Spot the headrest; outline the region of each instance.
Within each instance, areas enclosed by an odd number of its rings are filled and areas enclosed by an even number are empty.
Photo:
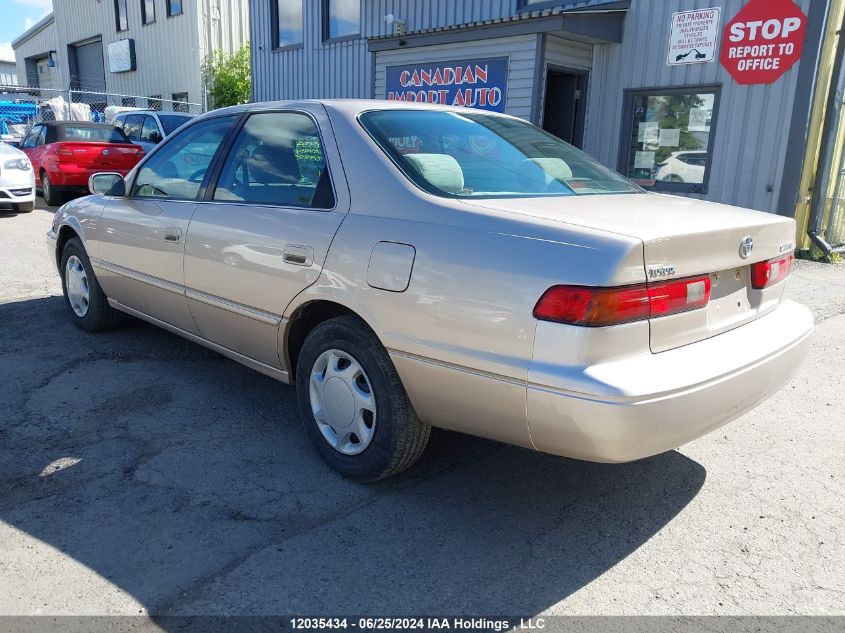
[[[444,154],[422,153],[415,153],[402,156],[415,167],[425,180],[435,187],[446,192],[456,194],[464,190],[464,177],[462,168],[453,156]]]
[[[539,158],[532,158],[524,160],[520,167],[520,171],[528,177],[540,178],[533,166],[539,167],[545,175],[545,179],[547,186],[553,180],[563,181],[573,178],[572,170],[566,162],[559,158],[549,157],[541,157]]]

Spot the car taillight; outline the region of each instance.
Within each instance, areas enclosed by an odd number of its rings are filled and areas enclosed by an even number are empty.
[[[65,147],[60,147],[57,152],[57,157],[59,162],[74,162],[75,158],[73,150],[69,148]]]
[[[601,327],[660,317],[705,307],[710,301],[711,284],[709,275],[660,283],[606,288],[575,286],[554,286],[545,292],[534,308],[534,317],[540,320],[590,327]]]
[[[755,289],[763,289],[780,282],[787,278],[791,272],[795,260],[794,253],[787,254],[770,260],[756,263],[751,266],[751,275],[752,287]]]

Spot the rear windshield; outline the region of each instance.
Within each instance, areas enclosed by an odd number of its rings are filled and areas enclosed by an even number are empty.
[[[192,117],[168,114],[159,114],[158,117],[164,129],[165,135],[169,135],[179,127],[191,119]]]
[[[412,181],[425,190],[438,196],[460,198],[561,196],[636,193],[644,192],[641,188],[558,138],[526,122],[512,118],[468,111],[384,110],[364,113],[360,117],[361,123],[381,147]]]
[[[120,143],[129,143],[130,141],[120,129],[112,127],[94,127],[80,126],[78,127],[65,125],[62,129],[63,135],[61,140],[77,142],[97,142]]]

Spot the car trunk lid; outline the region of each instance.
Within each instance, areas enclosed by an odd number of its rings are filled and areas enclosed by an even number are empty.
[[[138,162],[143,155],[143,149],[132,144],[127,144],[104,142],[76,142],[62,142],[58,144],[57,152],[60,161],[73,162],[81,167],[95,169],[128,171]]]
[[[638,238],[643,242],[644,279],[653,282],[705,275],[711,278],[711,298],[706,308],[650,319],[650,344],[653,352],[660,352],[698,341],[742,325],[768,312],[778,304],[783,292],[783,283],[761,290],[753,289],[751,282],[751,265],[794,250],[795,224],[792,219],[730,206],[679,197],[653,194],[634,194],[482,200],[467,200],[466,203]],[[743,244],[752,246],[750,252],[742,251]]]

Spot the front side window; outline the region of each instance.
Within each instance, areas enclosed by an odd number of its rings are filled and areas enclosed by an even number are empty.
[[[184,124],[191,120],[192,117],[185,116],[174,114],[159,114],[158,116],[161,124],[164,129],[164,134],[168,135]]]
[[[42,126],[35,126],[26,136],[22,144],[22,148],[35,148],[38,142],[39,136],[43,128]]]
[[[360,0],[324,0],[325,24],[324,38],[328,39],[357,36],[360,32],[361,7]]]
[[[114,0],[115,16],[116,30],[119,32],[128,30],[127,0]]]
[[[166,0],[166,8],[167,16],[170,17],[182,14],[183,10],[183,4],[182,0]]]
[[[328,209],[334,206],[332,190],[323,150],[316,125],[308,115],[278,112],[252,115],[243,127],[228,156],[221,172],[214,194],[214,200],[232,202]]]
[[[155,0],[141,0],[142,23],[146,25],[147,24],[151,24],[156,21],[155,10]]]
[[[124,133],[130,140],[135,141],[139,140],[140,136],[140,130],[143,118],[143,115],[135,114],[130,114],[125,116],[121,127]]]
[[[303,44],[303,0],[274,0],[275,14],[275,41],[277,47],[283,47]]]
[[[160,148],[141,168],[133,184],[132,197],[166,198],[180,200],[194,200],[215,154],[236,120],[237,116],[222,116],[200,122],[174,137]]]
[[[659,191],[705,193],[707,184],[719,89],[706,89],[674,89],[659,91],[639,91],[628,93],[626,107],[626,124],[623,128],[623,160],[620,170],[636,182],[647,188]]]
[[[513,118],[473,112],[452,112],[416,110],[366,112],[359,117],[362,125],[405,174],[422,189],[439,196],[463,198],[484,197],[493,198],[639,193],[642,189],[562,140],[526,122]]]
[[[160,142],[162,137],[155,119],[154,117],[149,115],[144,118],[140,136],[140,140],[145,142],[154,143]]]

